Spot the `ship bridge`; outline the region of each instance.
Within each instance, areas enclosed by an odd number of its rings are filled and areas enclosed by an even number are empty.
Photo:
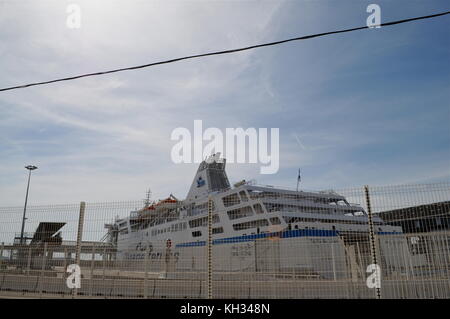
[[[187,201],[195,200],[203,197],[207,195],[212,192],[222,191],[230,189],[230,184],[227,176],[225,171],[226,161],[224,158],[220,158],[220,153],[216,153],[208,158],[200,164],[189,191],[186,197]]]

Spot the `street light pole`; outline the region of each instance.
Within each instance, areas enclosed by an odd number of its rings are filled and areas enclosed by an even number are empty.
[[[25,223],[26,217],[25,219],[26,213],[27,201],[28,197],[30,181],[31,173],[31,171],[36,169],[38,168],[37,166],[29,165],[25,167],[25,168],[29,170],[29,172],[27,188],[25,202],[23,215],[21,232],[20,241],[21,246],[23,243],[24,231]]]

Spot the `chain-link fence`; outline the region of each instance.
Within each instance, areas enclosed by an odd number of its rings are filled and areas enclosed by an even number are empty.
[[[26,207],[25,233],[20,233],[24,207],[0,207],[0,295],[17,297],[116,298],[450,298],[450,183],[355,188],[336,191],[300,191],[242,182],[229,188],[181,201],[172,196],[158,201],[139,201]]]

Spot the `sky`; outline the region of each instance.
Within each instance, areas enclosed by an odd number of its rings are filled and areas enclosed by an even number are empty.
[[[149,187],[155,199],[166,197],[171,193],[182,199],[186,194],[199,164],[175,164],[171,159],[171,132],[178,127],[193,129],[194,120],[202,119],[204,128],[280,128],[280,169],[275,175],[260,175],[260,164],[228,164],[227,169],[231,182],[254,179],[259,183],[290,187],[296,187],[298,167],[302,173],[301,189],[322,189],[446,181],[450,180],[450,58],[449,16],[439,18],[312,39],[238,53],[184,61],[155,67],[16,90],[0,92],[0,206],[23,206],[28,172],[23,167],[30,164],[40,167],[32,173],[29,205],[89,202],[101,202],[142,199]],[[68,76],[142,64],[188,55],[233,48],[344,28],[364,26],[369,15],[365,10],[371,2],[380,5],[382,22],[448,11],[450,7],[449,1],[415,0],[381,1],[377,0],[205,1],[144,1],[134,0],[90,1],[30,0],[14,1],[0,0],[0,88]],[[66,26],[67,6],[71,3],[79,4],[81,11],[81,28],[72,30]]]

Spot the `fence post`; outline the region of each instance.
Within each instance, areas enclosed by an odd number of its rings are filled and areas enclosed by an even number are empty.
[[[148,297],[148,276],[148,261],[149,249],[148,244],[145,250],[144,267],[145,272],[144,283],[144,288],[143,295],[144,299],[147,299]]]
[[[105,259],[106,253],[106,248],[105,246],[103,250],[102,261],[103,271],[102,275],[102,279],[103,283],[105,281],[106,271],[106,257]],[[119,269],[118,274],[120,271]]]
[[[76,252],[76,256],[75,260],[76,265],[80,266],[81,244],[82,246],[82,234],[84,222],[84,218],[86,202],[80,202],[80,208],[78,226],[77,235]],[[73,296],[76,297],[78,292],[76,287],[73,290]]]
[[[166,242],[165,255],[165,271],[164,278],[167,279],[168,277],[169,269],[170,265],[171,253],[171,241],[169,238]]]
[[[379,267],[377,260],[376,243],[376,239],[375,235],[371,205],[369,191],[369,186],[365,184],[364,188],[368,213],[369,235],[369,241],[372,260],[372,264],[373,264]],[[376,295],[377,299],[381,299],[381,289],[378,287],[376,287]],[[381,278],[377,278],[378,282],[381,283]],[[379,276],[381,277],[381,272],[380,270]]]
[[[30,247],[29,249],[27,263],[27,271],[26,273],[28,277],[29,275],[31,266],[31,262],[32,248]]]
[[[46,241],[44,244],[44,249],[42,258],[42,262],[40,275],[39,280],[39,295],[41,298],[42,294],[42,288],[43,284],[44,274],[47,258],[47,248],[48,244]]]
[[[94,272],[95,254],[95,244],[93,244],[92,248],[92,252],[90,270],[90,283],[89,296],[92,296],[93,292],[94,276]]]
[[[207,266],[208,270],[207,279],[207,291],[208,295],[207,297],[208,299],[212,299],[212,220],[213,206],[212,208],[213,203],[210,195],[208,198],[208,232],[207,253]]]
[[[2,268],[3,255],[4,247],[4,242],[2,242],[0,248],[0,272]]]
[[[335,260],[334,247],[334,243],[332,243],[331,246],[332,263],[333,275],[334,282],[335,281],[337,281],[336,267]]]
[[[67,262],[68,256],[67,247],[65,247],[64,250],[64,260],[63,269],[64,275],[63,273],[63,278],[66,278],[67,276],[67,265],[68,267]]]

